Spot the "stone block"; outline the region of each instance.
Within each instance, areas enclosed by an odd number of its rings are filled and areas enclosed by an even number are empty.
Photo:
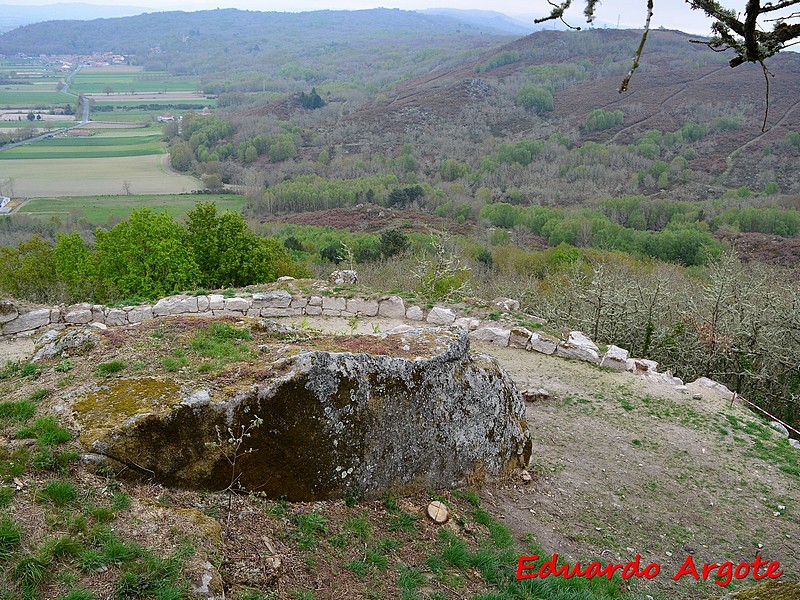
[[[509,347],[523,349],[527,349],[533,333],[524,327],[513,327],[511,330],[509,340]]]
[[[230,312],[238,312],[242,314],[246,313],[251,307],[251,302],[247,299],[239,297],[234,297],[225,299],[224,310]]]
[[[558,340],[551,336],[537,332],[532,332],[528,346],[526,349],[530,351],[534,351],[548,355],[551,355],[555,353],[558,345]]]
[[[252,298],[253,308],[285,308],[289,307],[292,301],[292,297],[290,293],[284,290],[275,290],[273,291],[253,294]]]
[[[619,371],[625,371],[629,354],[627,350],[614,345],[609,345],[607,350],[600,364],[601,367]]]
[[[420,307],[415,305],[407,306],[406,313],[406,318],[413,321],[424,321],[424,311]]]
[[[333,297],[326,296],[322,298],[322,304],[323,314],[329,314],[323,311],[342,311],[347,310],[347,301],[345,298]]]
[[[355,298],[356,299],[348,299],[346,305],[346,310],[351,313],[356,314],[360,313],[361,314],[368,317],[373,317],[377,315],[379,306],[378,302],[375,300],[367,300]]]
[[[387,299],[381,301],[379,305],[378,315],[383,317],[397,319],[401,319],[405,318],[405,304],[403,299],[398,296],[392,296]]]
[[[15,334],[34,330],[45,325],[50,324],[50,316],[51,312],[49,308],[43,308],[20,314],[13,320],[7,322],[2,325],[2,334]]]
[[[510,330],[497,327],[486,326],[476,329],[470,334],[473,339],[487,342],[504,347],[508,346],[510,335],[511,334]]]
[[[107,314],[105,316],[105,324],[112,326],[120,326],[128,324],[128,314],[125,310],[117,308],[113,308],[108,310]]]
[[[427,322],[436,325],[450,325],[455,321],[456,315],[451,309],[435,306],[429,311],[427,318]]]

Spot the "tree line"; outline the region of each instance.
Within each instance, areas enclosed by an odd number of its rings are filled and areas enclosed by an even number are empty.
[[[93,243],[87,243],[76,230],[68,234],[58,234],[55,245],[35,235],[15,247],[0,247],[0,292],[19,299],[48,304],[87,301],[110,303],[133,298],[153,299],[186,290],[238,287],[273,281],[282,275],[303,276],[309,274],[303,266],[295,262],[280,241],[256,235],[239,213],[227,212],[219,214],[214,203],[200,203],[189,212],[184,223],[177,222],[166,213],[156,213],[148,209],[135,209],[130,217],[107,230],[96,229]]]

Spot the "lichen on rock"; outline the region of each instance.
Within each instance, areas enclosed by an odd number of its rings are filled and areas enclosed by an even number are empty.
[[[120,379],[85,391],[72,403],[76,419],[82,429],[81,440],[90,450],[116,460],[156,480],[175,487],[225,489],[233,477],[241,488],[291,500],[310,500],[356,496],[376,497],[386,493],[450,487],[526,464],[530,454],[530,439],[524,417],[524,403],[509,377],[492,357],[470,354],[467,333],[433,328],[375,336],[372,344],[381,354],[313,349],[275,359],[267,359],[258,381],[221,388],[213,380],[180,384],[172,380],[149,378]],[[254,422],[257,416],[264,422],[239,444],[228,443]],[[227,459],[237,456],[235,473]],[[403,348],[415,349],[413,358]]]

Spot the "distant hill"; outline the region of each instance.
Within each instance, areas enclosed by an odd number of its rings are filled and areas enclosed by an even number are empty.
[[[245,11],[234,9],[218,9],[209,11],[184,12],[180,11],[150,13],[115,19],[97,19],[89,21],[55,20],[24,26],[0,36],[0,54],[24,53],[29,54],[90,53],[104,51],[132,54],[146,54],[156,47],[164,51],[182,45],[193,48],[196,41],[221,40],[231,44],[246,42],[272,43],[274,35],[287,42],[299,33],[313,30],[318,38],[323,31],[327,41],[358,40],[371,37],[379,32],[397,35],[469,33],[507,33],[490,24],[481,25],[451,16],[387,9],[352,11],[318,11],[294,13]]]
[[[441,15],[453,18],[460,21],[481,27],[492,29],[501,32],[516,35],[526,35],[544,28],[540,25],[535,25],[532,19],[528,21],[519,20],[499,12],[486,10],[466,10],[447,8],[434,8],[418,11],[424,14],[435,15]]]
[[[102,18],[124,17],[141,14],[153,10],[148,8],[128,6],[107,6],[84,3],[56,3],[54,4],[30,6],[0,4],[0,33],[22,26],[50,20],[88,20]]]

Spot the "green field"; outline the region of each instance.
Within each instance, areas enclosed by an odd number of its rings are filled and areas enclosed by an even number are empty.
[[[25,108],[48,107],[54,105],[74,104],[75,98],[65,94],[57,92],[52,89],[44,89],[41,91],[30,91],[31,86],[10,86],[14,88],[27,88],[25,89],[8,89],[9,86],[3,86],[0,90],[0,108]]]
[[[83,93],[97,94],[106,92],[106,88],[111,88],[115,93],[148,92],[190,92],[198,90],[200,86],[200,81],[198,77],[182,77],[172,76],[164,72],[133,72],[127,71],[115,72],[111,69],[95,72],[90,69],[81,71],[73,77],[71,91],[76,94]]]
[[[0,129],[14,129],[30,127],[41,129],[57,129],[69,127],[75,125],[76,121],[30,121],[24,120],[22,121],[0,121]]]
[[[81,138],[62,136],[35,142],[0,152],[0,160],[45,159],[71,159],[140,156],[164,153],[164,147],[160,133],[147,128],[133,129],[112,130],[99,133],[91,137]]]
[[[79,215],[92,224],[98,225],[108,223],[110,218],[127,218],[135,208],[149,208],[158,212],[165,211],[174,218],[180,218],[198,202],[215,202],[220,210],[241,211],[246,202],[246,197],[235,195],[200,195],[190,194],[180,195],[171,195],[85,196],[54,198],[41,198],[28,201],[20,210],[20,214],[49,217],[54,216],[64,217],[73,214]]]
[[[204,187],[196,178],[171,170],[167,154],[151,154],[140,156],[89,158],[63,158],[7,160],[0,162],[0,177],[14,179],[15,196],[26,198],[124,194],[127,190],[134,194],[178,194],[200,189]]]
[[[209,99],[202,96],[179,99],[171,99],[167,98],[162,101],[150,99],[117,101],[111,100],[106,101],[98,97],[94,97],[95,105],[107,106],[111,106],[117,109],[124,109],[129,108],[134,109],[140,107],[147,107],[151,105],[161,105],[167,107],[175,107],[179,105],[187,105],[193,107],[197,110],[207,107],[212,108],[216,107],[216,99]],[[99,117],[106,113],[97,111],[92,113],[93,119],[96,115]],[[166,108],[163,110],[174,110],[171,108]],[[158,111],[157,114],[159,114],[164,111]]]

